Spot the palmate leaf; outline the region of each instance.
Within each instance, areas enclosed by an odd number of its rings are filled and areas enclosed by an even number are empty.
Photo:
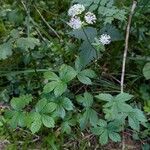
[[[77,74],[77,72],[70,66],[66,65],[62,65],[59,72],[60,79],[66,83],[72,80],[73,79],[74,79]]]
[[[71,132],[71,128],[68,122],[63,122],[61,125],[61,129],[63,133],[65,133],[69,134]]]
[[[99,57],[98,51],[95,51],[97,50],[93,47],[95,46],[92,46],[93,40],[90,44],[89,41],[84,41],[81,45],[79,49],[79,56],[81,60],[82,66],[84,67],[92,61],[97,58],[98,55]]]
[[[76,77],[77,73],[72,67],[64,64],[64,65],[61,66],[59,72],[59,76],[58,76],[53,72],[49,71],[44,74],[44,78],[51,81],[52,82],[47,83],[44,87],[44,93],[49,93],[53,91],[54,91],[55,96],[57,97],[62,95],[67,89],[67,83]]]
[[[11,43],[7,42],[8,43],[1,44],[0,47],[0,60],[3,59],[5,59],[12,55],[12,47]]]
[[[57,97],[62,95],[66,90],[67,88],[67,84],[66,83],[61,81],[62,80],[57,80],[59,81],[54,81],[47,83],[44,87],[44,93],[49,93],[54,90],[55,97],[56,95]]]
[[[76,30],[73,31],[69,33],[72,36],[80,40],[84,40],[83,41],[79,49],[79,53],[80,51],[79,55],[82,66],[83,67],[84,67],[90,62],[99,56],[99,55],[98,51],[97,53],[94,47],[93,45],[92,47],[92,43],[94,42],[95,37],[97,37],[97,32],[96,28],[90,27],[84,27],[84,28]]]
[[[75,68],[77,73],[77,77],[80,82],[84,84],[91,85],[92,83],[91,78],[97,77],[96,76],[96,75],[94,71],[90,69],[86,69],[82,70],[83,69],[83,65],[80,57],[77,57],[76,61],[75,62]]]
[[[96,75],[94,71],[90,69],[86,69],[78,73],[77,77],[80,82],[84,84],[91,85],[92,83],[91,79],[89,78],[93,78],[97,76]]]
[[[71,31],[69,34],[70,35],[80,40],[87,41],[89,40],[91,43],[94,42],[94,38],[97,36],[97,32],[96,28],[90,27],[84,27],[84,28]]]
[[[56,107],[55,111],[53,113],[57,116],[63,118],[66,116],[66,111],[70,111],[73,110],[74,106],[72,102],[69,98],[65,97],[58,97],[55,101]]]
[[[112,141],[116,142],[120,142],[121,140],[121,138],[118,132],[120,131],[120,127],[121,125],[115,122],[111,122],[107,123],[105,120],[99,119],[101,120],[98,120],[97,126],[91,129],[91,130],[94,135],[98,135],[99,136],[99,140],[100,144],[104,145],[108,143],[108,142],[109,137]]]
[[[86,125],[91,124],[92,126],[96,126],[98,118],[97,113],[96,111],[90,108],[87,108],[83,114],[80,118],[79,122],[80,124],[81,129],[85,129]]]
[[[81,103],[82,103],[83,106],[87,108],[91,107],[93,103],[93,97],[90,93],[86,92],[85,92],[83,96],[79,95],[76,97],[78,102]]]

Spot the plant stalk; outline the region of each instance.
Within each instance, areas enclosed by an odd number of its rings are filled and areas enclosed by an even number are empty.
[[[123,58],[122,68],[121,81],[121,93],[125,92],[124,91],[124,82],[125,74],[126,62],[128,49],[129,41],[130,28],[131,26],[132,17],[134,13],[135,7],[136,9],[137,2],[135,1],[134,0],[132,6],[128,21],[126,32],[125,46]]]

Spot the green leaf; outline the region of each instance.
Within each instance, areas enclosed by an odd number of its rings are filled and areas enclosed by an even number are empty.
[[[12,55],[12,47],[11,43],[7,42],[8,43],[1,44],[0,47],[0,60],[3,59],[5,59]]]
[[[92,78],[96,77],[96,75],[94,71],[90,69],[86,69],[78,73],[77,77],[81,83],[89,85],[93,84],[92,83],[92,82],[90,78]]]
[[[97,112],[95,110],[91,109],[90,112],[91,110],[90,118],[90,122],[92,126],[96,126],[98,119]]]
[[[108,143],[108,131],[105,129],[103,133],[101,135],[99,139],[100,144],[104,145]]]
[[[141,122],[147,122],[147,120],[143,112],[139,109],[135,108],[134,110],[136,115],[136,118]]]
[[[115,100],[123,102],[130,100],[132,97],[133,99],[133,95],[131,95],[127,93],[122,93],[118,94],[115,98]]]
[[[12,117],[10,121],[9,122],[9,123],[12,128],[16,128],[18,124],[18,119],[20,116],[20,112],[16,111],[13,111],[12,113]]]
[[[96,126],[98,119],[97,114],[93,109],[89,108],[88,107],[81,117],[79,121],[81,129],[84,129],[89,122],[92,126]]]
[[[100,94],[94,97],[98,98],[100,100],[109,102],[113,100],[113,96],[109,94]]]
[[[77,57],[75,61],[75,68],[77,72],[80,72],[82,68],[83,67],[81,62],[80,57]]]
[[[49,83],[47,83],[44,87],[44,93],[49,93],[55,89],[57,87],[58,83],[57,81],[53,81]]]
[[[17,45],[17,47],[21,48],[23,50],[28,51],[30,48],[31,50],[35,48],[35,46],[39,46],[40,44],[39,40],[35,38],[27,37],[29,38],[25,38],[21,37],[23,38],[19,38],[16,43]]]
[[[139,122],[136,118],[137,117],[132,116],[128,116],[128,118],[129,126],[133,129],[137,131],[139,131],[140,127]]]
[[[99,119],[98,121],[98,125],[101,127],[106,127],[107,126],[107,122],[105,120]]]
[[[75,77],[77,74],[77,72],[71,67],[66,65],[62,65],[60,69],[60,72],[59,72],[61,80],[67,83],[68,82],[75,78]]]
[[[101,135],[104,131],[105,129],[102,127],[95,127],[91,129],[92,133],[95,135]]]
[[[74,30],[69,33],[70,35],[74,37],[79,39],[79,40],[83,39],[81,40],[87,41],[87,39],[88,41],[87,36],[91,42],[95,40],[93,39],[97,36],[97,32],[95,28],[91,27],[85,27],[83,31],[83,29]]]
[[[78,96],[77,97],[77,101],[83,104],[84,107],[91,107],[93,103],[93,97],[90,93],[86,92],[84,93],[84,97],[80,95]]]
[[[41,112],[47,104],[47,100],[44,98],[40,100],[39,100],[37,104],[36,103],[36,108],[35,108],[37,112]]]
[[[61,125],[61,129],[63,133],[67,133],[67,134],[71,133],[71,128],[68,122],[63,122]]]
[[[90,69],[86,69],[82,71],[79,73],[90,78],[92,78],[96,77],[96,75],[94,71]]]
[[[57,116],[62,117],[60,118],[64,118],[66,114],[66,112],[64,108],[63,107],[63,106],[58,105],[56,109],[56,112]]]
[[[133,110],[133,108],[129,105],[125,103],[122,103],[118,102],[118,111],[121,112],[132,112]]]
[[[57,105],[53,102],[49,102],[44,108],[42,111],[42,113],[50,113],[56,110]]]
[[[82,83],[87,85],[91,85],[92,83],[91,79],[90,78],[79,73],[77,76],[78,80]]]
[[[57,97],[62,95],[67,89],[67,84],[61,81],[60,80],[57,84],[56,89],[55,87],[54,92],[55,96],[57,96]]]
[[[109,132],[109,137],[112,141],[116,142],[120,142],[121,140],[121,138],[119,134],[115,132]]]
[[[61,101],[63,101],[62,104],[62,105],[65,109],[69,111],[69,110],[73,110],[73,104],[70,99],[66,98],[65,98]]]
[[[59,78],[54,72],[49,71],[44,73],[44,78],[48,80],[56,81],[60,79]]]
[[[33,121],[31,125],[30,129],[32,133],[35,133],[39,131],[42,125],[41,115],[38,113],[34,113]]]
[[[17,110],[21,110],[22,109],[32,101],[32,96],[30,95],[23,95],[21,96],[16,98],[12,98],[12,99],[10,103],[13,109]]]
[[[82,66],[84,67],[90,63],[92,61],[99,57],[99,59],[101,55],[99,53],[94,47],[92,44],[93,42],[92,40],[90,44],[88,41],[84,41],[81,45],[79,49],[79,56],[81,60]]]
[[[93,103],[93,97],[90,93],[86,92],[85,91],[84,96],[85,99],[83,103],[85,107],[91,107]]]
[[[49,128],[54,128],[55,126],[55,122],[53,118],[47,115],[42,115],[42,121],[45,126]]]
[[[26,125],[26,115],[28,115],[23,112],[20,112],[20,115],[18,117],[18,125],[21,127],[25,127]]]
[[[145,78],[148,80],[150,79],[150,62],[146,63],[143,69],[143,73]]]

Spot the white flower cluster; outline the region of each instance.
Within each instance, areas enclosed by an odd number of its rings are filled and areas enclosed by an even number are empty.
[[[103,45],[107,45],[110,44],[111,40],[111,39],[110,35],[106,34],[102,34],[99,39],[99,43],[100,41]]]
[[[86,13],[84,18],[85,18],[86,23],[91,24],[96,23],[96,17],[94,13],[88,12]]]
[[[75,16],[74,18],[73,16],[68,24],[71,28],[76,29],[77,29],[81,28],[83,23],[82,22],[79,17]]]
[[[85,9],[84,5],[78,4],[74,4],[76,5],[71,6],[69,10],[68,11],[68,15],[72,17],[71,18],[68,24],[71,28],[75,29],[79,29],[80,28],[85,24],[87,23],[88,24],[94,24],[96,21],[96,17],[94,13],[90,12],[85,13],[84,17],[85,21],[85,22],[80,19],[82,18],[78,16],[81,15],[85,10]]]
[[[70,8],[68,11],[68,15],[72,17],[77,16],[75,15],[80,15],[81,13],[85,11],[85,9],[84,5],[78,4],[76,4],[71,7]]]

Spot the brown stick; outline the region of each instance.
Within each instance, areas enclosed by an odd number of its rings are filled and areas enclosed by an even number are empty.
[[[122,67],[121,82],[121,94],[124,90],[124,83],[125,71],[126,63],[128,48],[129,39],[130,29],[131,24],[133,13],[134,15],[134,11],[136,7],[137,3],[138,2],[134,1],[133,2],[130,14],[128,21],[128,23],[126,31],[125,47],[124,51],[123,60]]]
[[[125,46],[123,58],[122,68],[121,81],[121,85],[120,83],[121,87],[121,93],[125,92],[124,91],[124,82],[125,74],[126,62],[128,49],[129,41],[130,28],[131,26],[132,17],[134,13],[135,7],[136,9],[137,1],[133,1],[132,7],[131,10],[128,21],[126,32]],[[122,134],[122,150],[125,150],[125,146],[124,131]]]

